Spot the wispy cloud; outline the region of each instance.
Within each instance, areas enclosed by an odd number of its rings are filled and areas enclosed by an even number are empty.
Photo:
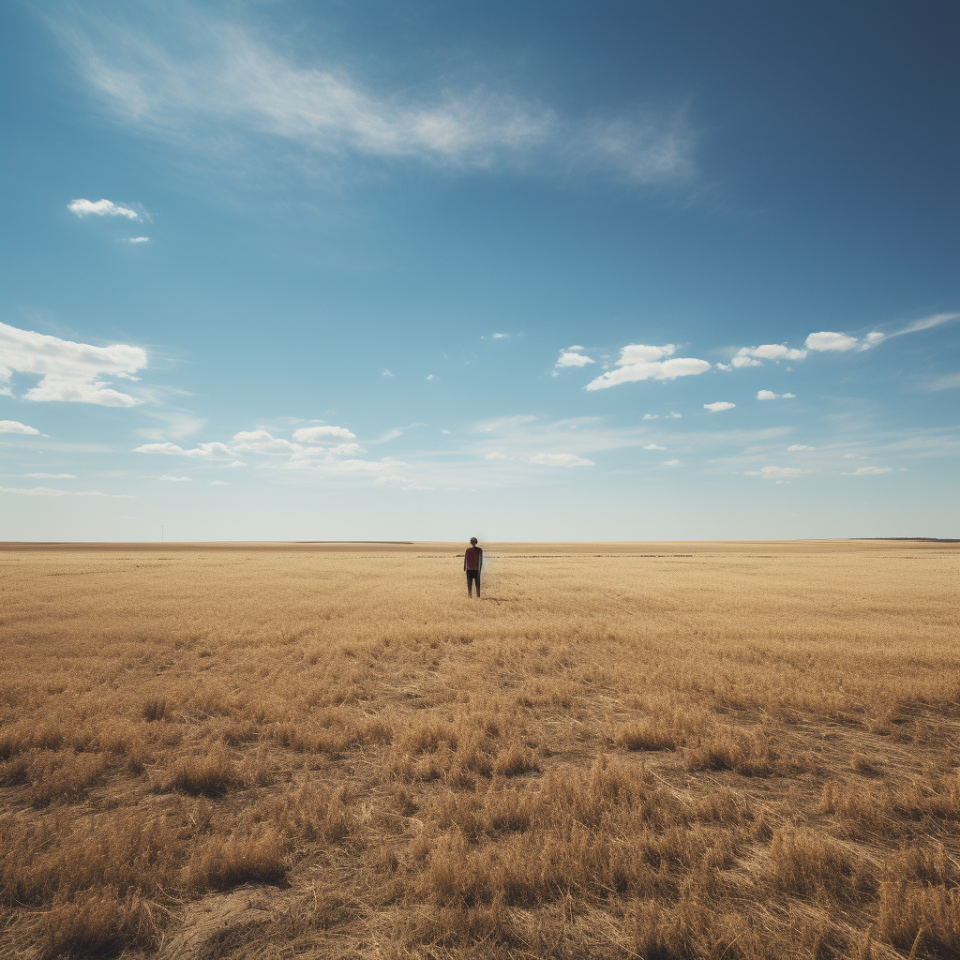
[[[64,473],[58,474],[37,472],[39,473],[26,473],[24,476],[35,479],[79,479],[76,475]]]
[[[137,244],[149,242],[150,238],[145,236],[130,238],[126,242]]]
[[[192,482],[192,478],[188,477],[179,477],[165,474],[158,477],[158,479],[162,481],[179,482]]]
[[[0,433],[35,435],[39,435],[40,431],[35,428],[13,420],[0,420]]]
[[[789,452],[812,451],[818,449],[815,447],[802,444],[793,444],[787,448]]]
[[[112,389],[104,378],[112,376],[135,381],[133,373],[147,365],[147,354],[142,348],[123,344],[100,347],[69,341],[0,323],[0,384],[6,393],[11,394],[10,384],[14,373],[40,375],[40,381],[21,396],[24,400],[78,402],[118,407],[130,407],[142,402],[128,394]]]
[[[391,161],[407,158],[450,169],[460,168],[541,170],[601,169],[641,184],[683,178],[692,171],[692,137],[681,110],[642,118],[570,119],[533,99],[481,82],[468,89],[451,89],[448,82],[417,98],[369,89],[331,62],[299,62],[268,37],[234,17],[210,15],[199,7],[180,8],[177,23],[165,22],[163,30],[138,30],[100,15],[79,13],[72,24],[50,22],[74,57],[82,74],[127,123],[190,146],[212,149],[239,135],[265,136],[299,146],[313,157],[338,162],[352,157]]]
[[[807,473],[816,472],[806,469],[793,467],[765,466],[758,471],[746,471],[746,475],[759,476],[765,480],[779,480],[796,477]]]
[[[104,199],[95,202],[84,199],[75,199],[68,204],[68,209],[81,218],[88,215],[107,216],[119,216],[138,221],[142,219],[138,212],[128,207],[114,203],[110,200]]]
[[[850,476],[873,475],[880,475],[892,472],[893,467],[862,466],[851,472],[844,472],[844,475]]]
[[[87,497],[104,497],[128,499],[134,499],[131,495],[117,494],[109,494],[98,491],[70,491],[46,487],[24,488],[16,488],[0,487],[0,493],[5,493],[18,495],[56,497],[68,496]]]
[[[930,329],[955,320],[960,319],[960,313],[956,312],[948,312],[935,314],[912,322],[905,327],[889,335],[890,337],[894,337]]]
[[[529,456],[530,462],[542,465],[556,467],[576,467],[591,466],[595,465],[594,461],[568,453],[539,453]]]
[[[653,450],[662,451],[668,448],[661,446],[654,443],[643,445],[643,449],[648,450]]]
[[[622,348],[620,357],[616,362],[617,369],[609,370],[586,385],[585,389],[589,391],[609,388],[620,384],[648,380],[670,380],[683,376],[698,375],[709,369],[711,365],[706,361],[693,358],[676,358],[672,356],[678,348],[673,344],[658,346],[639,344],[631,344]]]

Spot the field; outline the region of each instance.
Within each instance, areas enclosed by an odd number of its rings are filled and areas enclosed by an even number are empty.
[[[1,546],[0,554],[0,957],[100,956],[183,958],[686,958],[942,958],[960,956],[960,879],[958,875],[958,545],[864,540],[860,542],[615,544],[484,544],[488,562],[483,601],[467,600],[457,544]]]

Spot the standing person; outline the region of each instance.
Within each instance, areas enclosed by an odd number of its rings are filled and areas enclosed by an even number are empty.
[[[464,556],[464,569],[466,573],[468,594],[472,598],[472,588],[475,581],[477,590],[477,598],[480,599],[481,574],[483,559],[483,551],[477,544],[477,537],[471,537],[470,545],[466,550]]]

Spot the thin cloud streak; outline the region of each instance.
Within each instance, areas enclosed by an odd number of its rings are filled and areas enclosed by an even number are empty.
[[[656,183],[689,177],[692,171],[692,138],[680,111],[659,119],[574,121],[531,99],[481,86],[459,92],[437,90],[435,96],[417,100],[365,90],[360,83],[327,64],[306,66],[295,63],[237,20],[220,19],[187,7],[179,18],[185,36],[166,44],[130,27],[98,15],[79,13],[73,26],[51,20],[50,25],[73,56],[81,73],[123,119],[160,137],[207,149],[237,133],[274,137],[330,160],[363,157],[380,160],[416,159],[428,165],[457,169],[571,170],[604,170],[636,183]],[[189,52],[173,51],[176,45],[189,46]]]

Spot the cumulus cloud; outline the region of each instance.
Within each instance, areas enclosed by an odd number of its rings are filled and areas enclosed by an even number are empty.
[[[40,431],[37,429],[19,422],[11,420],[0,420],[0,433],[22,434],[29,435],[39,435]]]
[[[737,368],[753,366],[761,366],[761,360],[765,359],[778,361],[782,359],[789,360],[799,360],[807,357],[807,351],[788,347],[782,344],[765,344],[754,347],[746,347],[739,349],[732,359],[730,366]],[[724,369],[730,369],[727,365]]]
[[[64,473],[58,474],[48,473],[44,473],[28,473],[23,475],[27,477],[38,479],[76,479],[79,478],[75,475]]]
[[[581,353],[569,350],[561,352],[560,356],[555,365],[557,368],[574,367],[582,367],[586,365],[594,363],[596,361]]]
[[[303,448],[299,445],[285,439],[275,437],[265,430],[257,430],[255,431],[242,431],[235,434],[230,445],[231,449],[235,451],[252,452],[267,455],[291,455],[301,452]]]
[[[654,443],[651,443],[644,446],[643,449],[648,450],[656,450],[661,451],[667,449],[667,448],[658,445]]]
[[[683,376],[698,375],[710,369],[710,364],[703,360],[692,358],[672,358],[677,346],[670,344],[659,346],[639,344],[631,344],[622,348],[620,357],[616,362],[617,369],[610,370],[588,383],[585,389],[592,391],[611,387],[619,384],[647,380],[670,380]]]
[[[892,467],[863,466],[858,468],[854,471],[850,472],[844,472],[844,475],[852,476],[865,475],[879,475],[892,472]]]
[[[805,451],[809,451],[816,450],[816,447],[800,444],[794,444],[787,447],[788,451],[792,452]]]
[[[134,448],[134,452],[155,453],[167,455],[178,455],[202,459],[233,459],[235,455],[225,444],[219,442],[201,443],[195,448],[188,450],[169,442],[147,444]]]
[[[836,332],[823,331],[811,334],[806,338],[805,346],[810,350],[821,352],[845,352],[853,350],[862,351],[870,348],[885,339],[885,335],[878,332],[872,332],[862,339]]]
[[[40,375],[41,380],[21,397],[26,400],[79,402],[118,407],[129,407],[141,403],[138,399],[109,387],[105,377],[136,379],[132,374],[147,365],[147,356],[142,348],[121,344],[99,347],[19,329],[0,322],[0,381],[6,393],[10,393],[13,373]]]
[[[350,441],[355,439],[356,435],[348,429],[339,426],[323,425],[324,426],[307,427],[298,429],[293,433],[294,440],[303,443],[313,443],[317,444],[342,440]]]
[[[735,408],[736,404],[729,402],[720,401],[703,405],[703,407],[713,413],[727,410]]]
[[[115,494],[108,494],[97,491],[70,491],[46,487],[24,488],[16,488],[0,487],[0,492],[5,493],[29,496],[39,496],[56,497],[67,496],[90,497],[103,497],[129,499],[134,499],[131,495]]]
[[[759,476],[763,479],[780,479],[796,477],[813,471],[807,469],[791,467],[765,466],[758,471],[747,471],[745,475]]]
[[[94,202],[84,199],[74,199],[67,207],[80,218],[91,214],[101,216],[121,216],[132,220],[141,221],[141,216],[134,210],[105,199]]]
[[[757,394],[757,399],[762,400],[772,400],[780,398],[789,399],[795,398],[795,395],[791,393],[777,394],[774,392],[767,390],[760,390]]]
[[[593,461],[573,454],[565,453],[538,453],[529,457],[530,462],[547,466],[566,467],[579,467],[595,465]]]

